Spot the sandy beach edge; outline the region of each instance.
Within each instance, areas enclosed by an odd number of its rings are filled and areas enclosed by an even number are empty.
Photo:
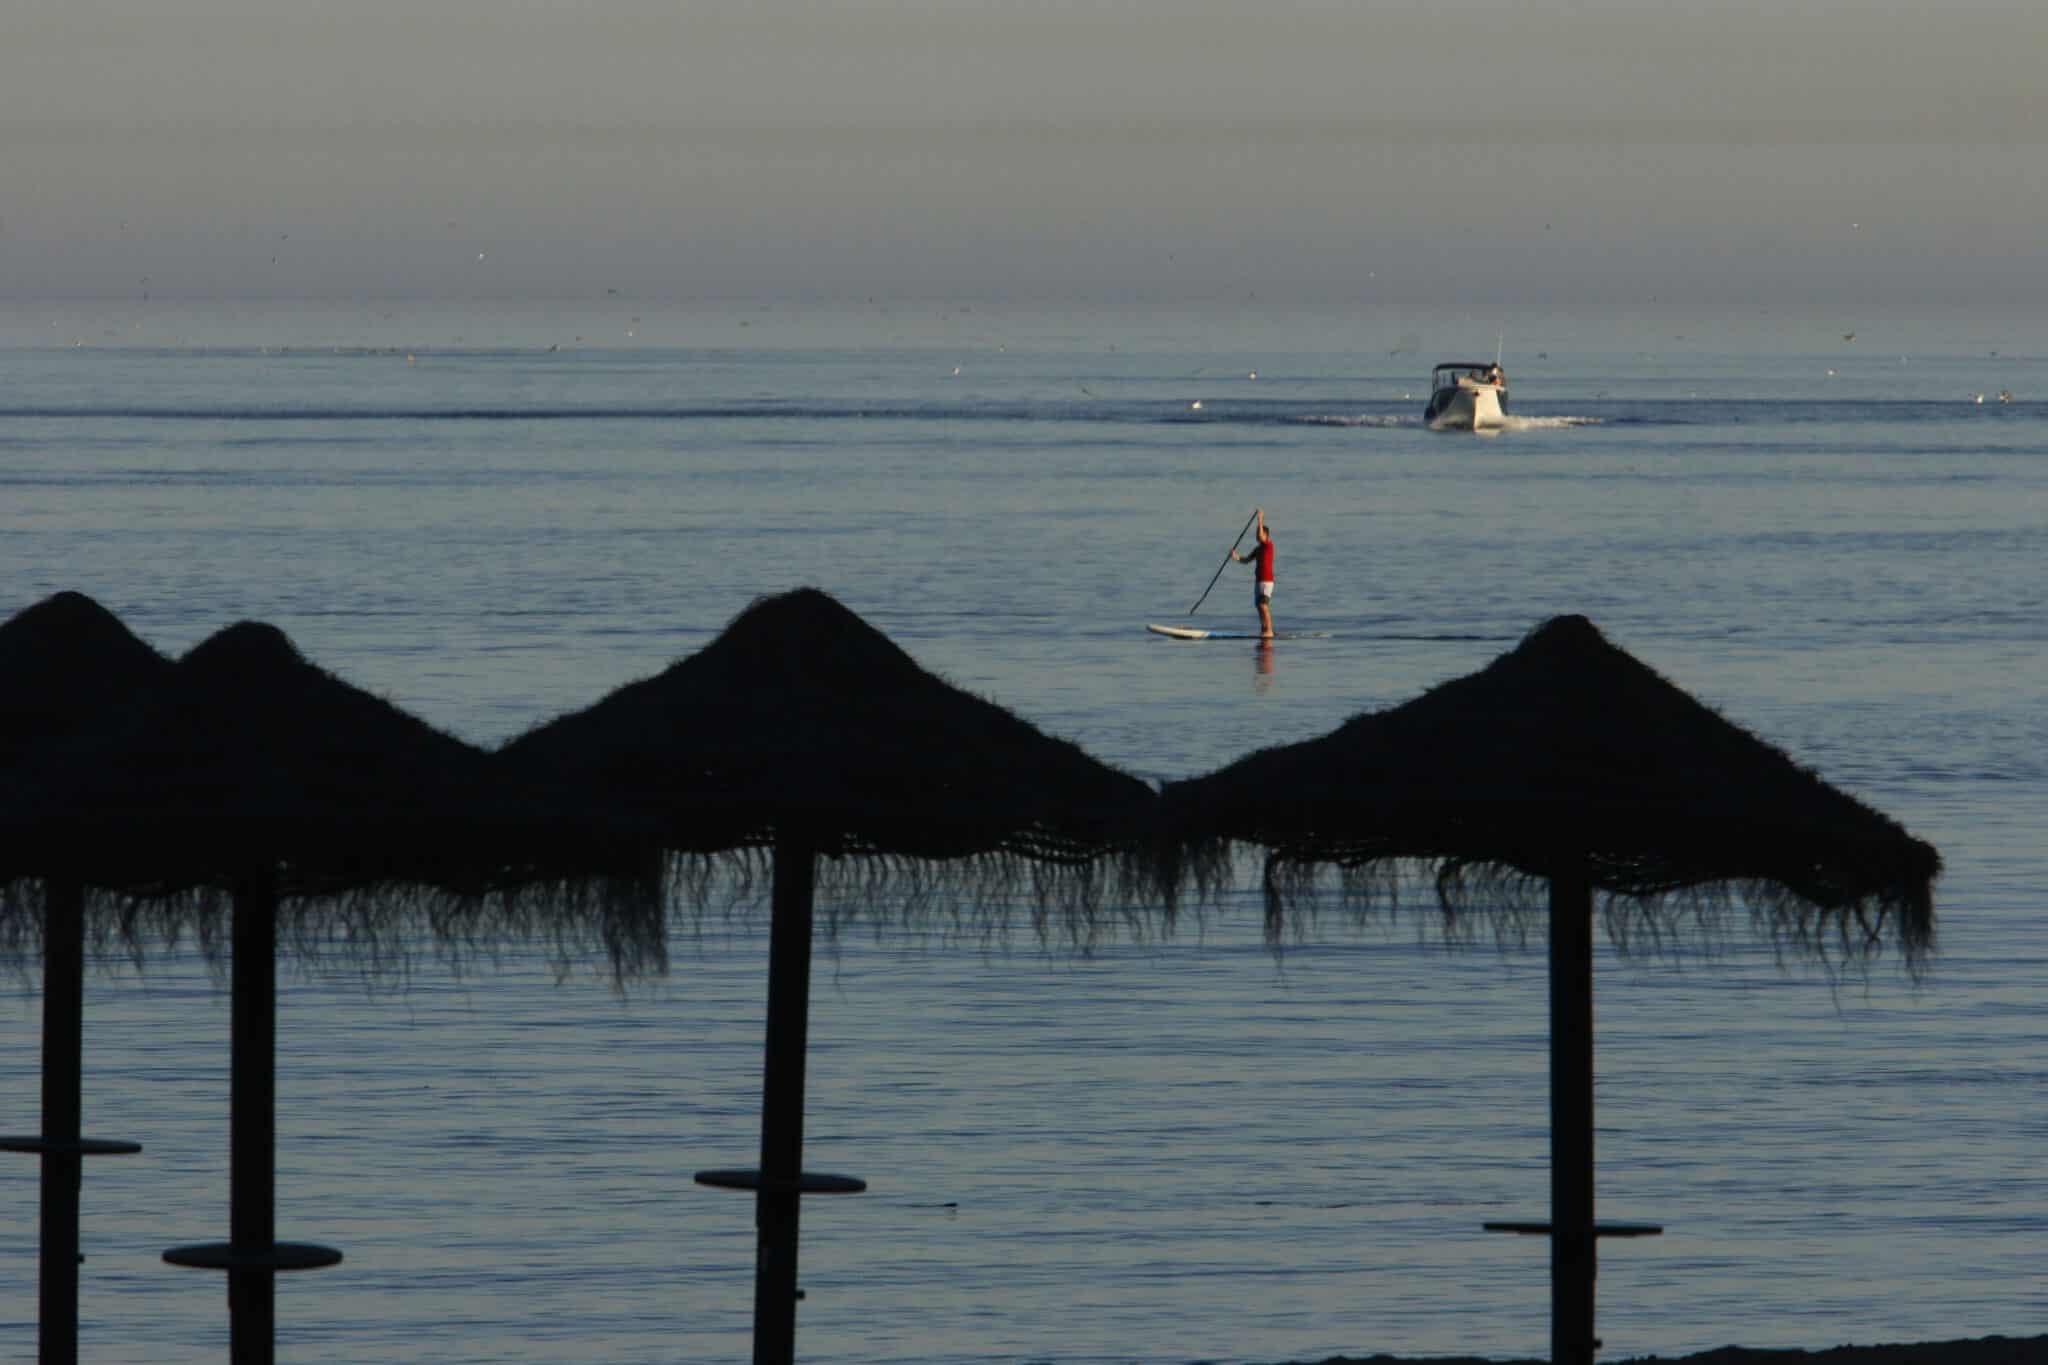
[[[1813,1350],[1724,1347],[1682,1357],[1642,1356],[1616,1357],[1604,1365],[2048,1365],[2048,1335],[2025,1337],[1994,1336],[1929,1343],[1849,1345]],[[1368,1356],[1335,1356],[1312,1365],[1548,1365],[1539,1359],[1502,1360],[1473,1357],[1399,1357],[1383,1354]]]

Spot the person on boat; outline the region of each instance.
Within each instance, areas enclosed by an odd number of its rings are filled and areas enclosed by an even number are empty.
[[[1255,520],[1258,544],[1254,550],[1240,555],[1234,546],[1230,551],[1232,561],[1255,564],[1254,604],[1259,618],[1262,638],[1272,638],[1274,634],[1270,605],[1274,587],[1274,544],[1270,527],[1264,522],[1262,509],[1255,507]]]
[[[1500,364],[1496,361],[1486,372],[1483,377],[1485,382],[1497,386],[1505,386],[1504,372]]]

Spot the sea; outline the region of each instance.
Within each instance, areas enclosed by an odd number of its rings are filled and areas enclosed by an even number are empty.
[[[1483,667],[1551,615],[1577,612],[1661,674],[1938,847],[1937,952],[1920,974],[1892,954],[1850,971],[1780,954],[1737,911],[1719,933],[1624,955],[1603,941],[1596,965],[1599,1214],[1663,1227],[1662,1235],[1602,1242],[1597,1304],[1604,1356],[2048,1333],[2048,324],[2042,318],[1646,310],[1587,313],[951,303],[658,305],[614,297],[573,304],[16,304],[0,323],[0,618],[63,589],[87,593],[172,656],[241,619],[278,625],[311,661],[470,742],[492,746],[689,656],[758,596],[810,584],[834,595],[940,676],[1149,781],[1196,775]],[[799,1353],[840,1362],[1291,1362],[1363,1354],[1542,1356],[1548,1349],[1548,1244],[1481,1225],[1548,1216],[1547,1005],[1542,935],[1447,941],[1425,893],[1366,921],[1331,906],[1274,945],[1263,937],[1256,865],[1170,923],[1148,905],[1087,951],[1033,933],[931,934],[851,895],[829,906],[812,987],[806,1166],[869,1183],[804,1205]],[[423,942],[399,977],[332,961],[282,963],[278,1028],[278,1236],[342,1249],[340,1266],[280,1278],[278,1355],[289,1362],[665,1362],[745,1359],[751,1332],[752,1203],[691,1176],[756,1160],[765,986],[765,912],[677,909],[666,975],[636,982],[516,941],[454,963]],[[82,1358],[136,1364],[221,1359],[228,1327],[221,1278],[164,1264],[164,1248],[227,1235],[228,1010],[223,977],[185,944],[96,960],[86,990],[85,1132],[145,1149],[89,1162],[83,1183]],[[37,1163],[0,1156],[0,1359],[30,1359],[36,1342]],[[1512,422],[1496,434],[1435,433],[1420,421],[1432,363],[1502,357]],[[1277,625],[1316,639],[1181,643],[1147,633],[1148,622],[1252,627],[1250,574],[1226,555],[1257,507],[1274,529]],[[41,1000],[33,969],[0,998],[0,1130],[36,1130]]]

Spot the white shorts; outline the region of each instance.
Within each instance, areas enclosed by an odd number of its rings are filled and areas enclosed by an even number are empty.
[[[1273,581],[1262,581],[1255,584],[1254,604],[1257,605],[1270,602],[1273,594],[1274,585]]]

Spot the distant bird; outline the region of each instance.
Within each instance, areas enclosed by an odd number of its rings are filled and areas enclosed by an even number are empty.
[[[961,373],[961,367],[955,366],[952,371],[952,375],[958,377]]]
[[[1835,377],[1837,372],[1834,368],[1830,368],[1825,371],[1827,377]]]

